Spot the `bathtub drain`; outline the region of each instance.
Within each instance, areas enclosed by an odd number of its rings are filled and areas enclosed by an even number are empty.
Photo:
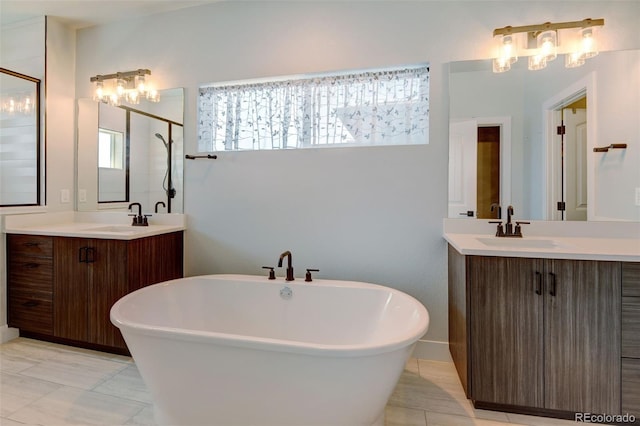
[[[292,291],[290,287],[286,286],[280,290],[280,294],[281,298],[287,300],[291,299],[292,295]]]

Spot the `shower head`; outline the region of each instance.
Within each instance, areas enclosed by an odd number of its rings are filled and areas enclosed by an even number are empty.
[[[162,141],[166,149],[168,146],[168,145],[163,136],[159,133],[155,133],[155,136]]]

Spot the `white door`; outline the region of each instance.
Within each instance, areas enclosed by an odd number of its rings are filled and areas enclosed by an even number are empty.
[[[448,218],[475,218],[476,214],[477,178],[477,120],[467,120],[465,121],[451,122],[449,132],[449,195]]]
[[[576,108],[565,108],[563,111],[563,120],[565,128],[564,143],[564,166],[565,220],[587,220],[587,128],[586,109]]]

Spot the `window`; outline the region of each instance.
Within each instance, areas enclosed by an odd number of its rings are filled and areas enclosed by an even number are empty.
[[[101,168],[124,169],[124,137],[123,133],[104,129],[99,129],[98,158],[98,166]]]
[[[266,82],[206,86],[199,89],[199,151],[254,150],[341,146],[427,144],[429,127],[429,104],[428,100],[429,70],[426,66],[401,69],[296,79],[282,79]]]

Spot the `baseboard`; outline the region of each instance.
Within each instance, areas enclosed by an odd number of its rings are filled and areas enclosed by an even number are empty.
[[[422,359],[449,362],[453,362],[449,351],[449,346],[448,342],[433,341],[427,340],[419,340],[416,344],[411,357]]]
[[[2,326],[0,326],[0,344],[5,343],[9,341],[18,337],[19,337],[19,330],[16,328],[9,328],[6,324]]]

